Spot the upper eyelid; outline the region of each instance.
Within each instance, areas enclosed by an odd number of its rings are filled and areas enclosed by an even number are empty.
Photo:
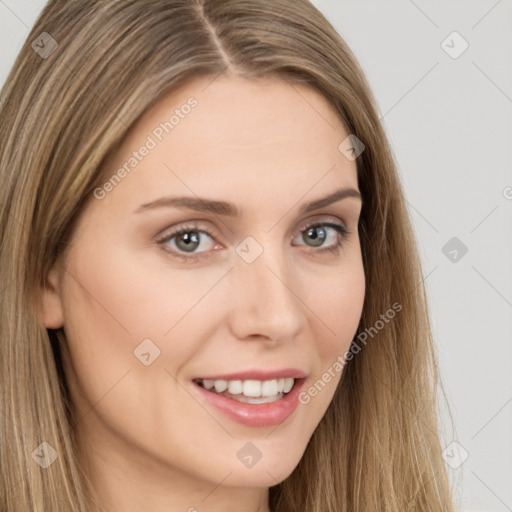
[[[340,226],[347,231],[348,231],[347,223],[345,221],[341,221],[332,217],[322,217],[324,218],[309,220],[311,221],[306,221],[302,222],[299,226],[298,231],[301,232],[311,226],[321,225],[326,224],[335,224]]]

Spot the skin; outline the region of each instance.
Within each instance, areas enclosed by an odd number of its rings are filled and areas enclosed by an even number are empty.
[[[211,82],[211,78],[195,79],[166,95],[136,123],[107,165],[109,177],[146,141],[148,134],[193,95],[199,103],[103,200],[92,198],[81,216],[67,251],[50,273],[43,301],[46,328],[64,327],[67,342],[63,350],[66,377],[70,388],[80,451],[96,493],[93,500],[109,511],[268,511],[268,488],[286,479],[301,459],[310,438],[325,413],[341,376],[341,371],[306,405],[301,404],[281,425],[270,427],[249,427],[237,423],[192,395],[192,378],[252,369],[300,368],[307,373],[306,390],[350,347],[361,315],[365,291],[365,281],[357,227],[362,201],[349,197],[301,216],[299,206],[348,186],[358,190],[356,166],[337,149],[348,134],[330,104],[315,91],[274,78],[256,81],[225,75]],[[239,218],[166,207],[134,213],[141,205],[165,196],[183,195],[233,202],[242,212]],[[165,248],[190,256],[177,239],[159,244],[156,239],[194,220],[203,232],[193,254],[204,256],[194,261],[171,256]],[[335,229],[324,226],[326,240],[318,247],[303,227],[305,223],[337,222],[349,231],[338,253],[320,252],[340,239]],[[146,367],[133,354],[143,339],[152,339],[161,355]],[[264,251],[251,263],[245,262],[235,249],[248,235],[254,238]],[[237,452],[250,440],[263,454],[257,464],[248,469],[237,457]]]

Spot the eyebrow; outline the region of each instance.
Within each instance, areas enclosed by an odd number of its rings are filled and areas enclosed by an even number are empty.
[[[163,197],[149,203],[143,204],[136,209],[134,213],[139,213],[163,207],[172,207],[204,212],[233,217],[238,217],[241,211],[232,203],[195,197],[181,196],[183,197]],[[344,188],[338,190],[327,196],[313,201],[303,205],[299,210],[299,214],[307,213],[326,206],[343,199],[348,198],[356,198],[362,201],[361,193],[353,188]]]

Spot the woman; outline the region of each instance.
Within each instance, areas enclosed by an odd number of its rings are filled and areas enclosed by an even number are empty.
[[[307,1],[237,0],[82,1],[50,1],[33,28],[1,93],[0,112],[2,344],[1,359],[1,509],[10,512],[34,510],[269,511],[453,511],[437,428],[435,393],[438,379],[419,260],[400,182],[367,82],[349,49],[325,18]]]

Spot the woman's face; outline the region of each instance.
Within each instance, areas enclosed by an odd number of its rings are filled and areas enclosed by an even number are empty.
[[[357,227],[362,200],[351,194],[306,208],[342,189],[359,190],[355,163],[338,148],[349,134],[324,98],[313,90],[276,79],[253,81],[227,76],[197,80],[175,89],[139,120],[108,164],[108,175],[82,214],[65,258],[50,272],[51,287],[44,297],[46,327],[64,327],[66,337],[65,370],[75,410],[77,435],[96,477],[119,468],[133,486],[136,478],[179,488],[210,491],[220,482],[229,487],[269,487],[285,479],[298,464],[309,440],[326,411],[342,374],[335,364],[350,346],[362,312],[365,282]],[[267,404],[240,403],[246,395],[267,394]],[[306,391],[318,381],[316,395],[299,401],[297,393]],[[197,384],[195,379],[218,380],[209,391]],[[294,387],[279,400],[279,377],[286,389],[293,383]],[[217,395],[227,385],[233,397]],[[172,205],[177,197],[188,200]],[[331,379],[321,377],[330,370]]]

